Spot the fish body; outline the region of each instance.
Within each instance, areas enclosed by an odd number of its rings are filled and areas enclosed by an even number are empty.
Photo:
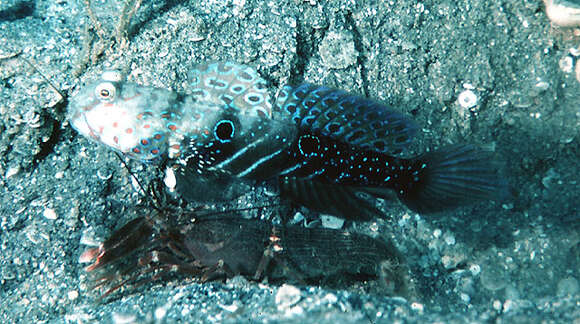
[[[347,218],[368,219],[378,214],[373,202],[362,196],[390,198],[394,192],[408,207],[421,212],[433,212],[496,196],[503,186],[497,175],[497,168],[490,160],[490,154],[469,145],[458,145],[410,159],[397,157],[410,142],[417,128],[409,118],[378,102],[340,90],[311,84],[284,86],[274,98],[270,98],[266,82],[250,67],[229,63],[208,63],[195,66],[190,72],[190,88],[187,94],[125,82],[115,72],[106,72],[98,81],[83,88],[71,101],[69,116],[72,126],[80,133],[131,157],[144,161],[157,161],[168,159],[178,165],[187,179],[226,179],[277,180],[282,194],[299,204]]]

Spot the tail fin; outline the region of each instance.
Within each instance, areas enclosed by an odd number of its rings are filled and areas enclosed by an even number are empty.
[[[472,145],[453,145],[434,152],[429,153],[417,158],[427,165],[424,176],[419,184],[398,197],[412,210],[422,213],[436,212],[472,203],[478,201],[504,198],[507,194],[507,183],[500,173],[500,164],[494,159],[491,151],[480,149]]]

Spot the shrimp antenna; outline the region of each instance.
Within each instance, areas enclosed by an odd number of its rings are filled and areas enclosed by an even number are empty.
[[[38,73],[61,97],[62,99],[66,98],[66,95],[59,89],[41,72],[32,62],[21,55],[23,51],[21,51],[12,56],[13,57],[17,57],[32,67],[34,71]]]
[[[127,170],[130,175],[135,181],[140,189],[144,194],[144,195],[150,202],[153,208],[159,211],[161,210],[156,206],[159,201],[158,197],[151,197],[148,193],[141,181],[139,179],[132,171],[119,152],[114,152],[117,157],[120,161],[125,169]]]

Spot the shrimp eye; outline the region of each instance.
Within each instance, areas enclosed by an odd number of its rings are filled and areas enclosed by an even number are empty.
[[[116,92],[116,88],[113,83],[109,82],[105,82],[98,84],[95,90],[95,94],[98,99],[102,101],[107,101],[105,102],[111,101],[115,98]]]
[[[230,120],[219,120],[214,129],[214,134],[217,139],[221,142],[223,143],[230,142],[233,137],[235,132],[235,128],[234,123]]]

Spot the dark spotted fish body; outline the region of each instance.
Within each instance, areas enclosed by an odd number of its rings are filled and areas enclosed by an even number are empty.
[[[147,161],[169,160],[180,167],[186,180],[203,183],[197,190],[204,191],[204,187],[222,184],[226,187],[232,179],[277,180],[282,194],[295,202],[317,210],[349,218],[368,219],[378,214],[371,197],[389,198],[394,193],[412,209],[422,212],[434,212],[479,200],[494,198],[503,190],[495,164],[490,162],[490,153],[468,145],[458,145],[410,159],[396,157],[411,141],[416,129],[411,119],[380,103],[340,90],[309,84],[283,87],[273,101],[270,97],[266,82],[250,67],[230,63],[209,63],[196,66],[190,71],[190,93],[186,94],[124,82],[116,72],[106,72],[98,82],[84,87],[72,100],[68,115],[71,123],[80,133],[136,159]]]

